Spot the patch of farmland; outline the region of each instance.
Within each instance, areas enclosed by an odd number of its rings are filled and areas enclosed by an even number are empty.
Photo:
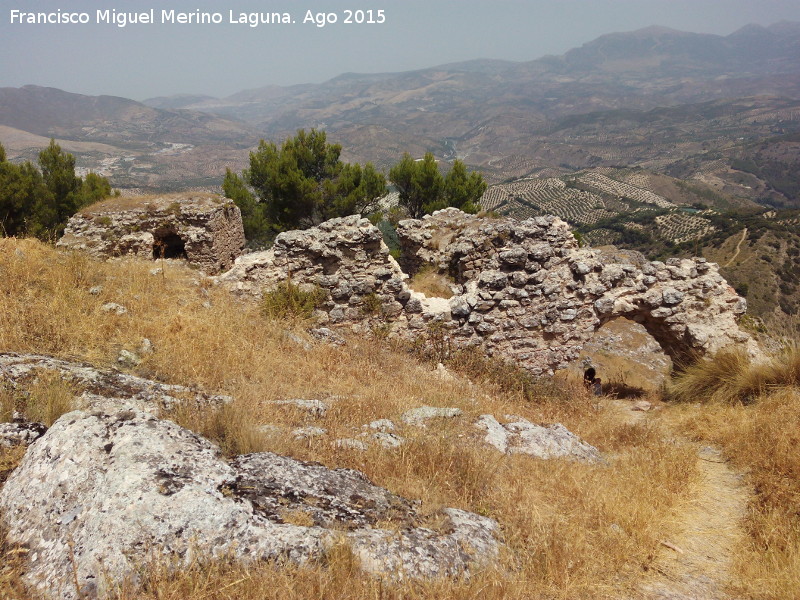
[[[639,188],[647,189],[651,186],[650,175],[645,173],[635,172],[627,175],[623,178],[624,182]]]
[[[701,163],[695,175],[700,174],[707,175],[715,173],[720,171],[724,171],[728,169],[728,165],[724,160],[720,159],[715,160]]]
[[[584,238],[590,246],[596,246],[613,245],[618,241],[620,234],[610,229],[602,228],[598,228],[584,234]]]
[[[656,231],[657,235],[663,239],[667,239],[677,243],[695,240],[701,238],[714,230],[714,228],[708,220],[700,216],[688,214],[681,212],[673,212],[668,214],[655,217]]]
[[[645,189],[623,182],[612,179],[600,173],[594,172],[588,172],[579,176],[577,180],[585,186],[595,189],[602,193],[614,196],[630,198],[638,202],[654,205],[663,208],[670,208],[676,206],[663,197],[649,190]]]
[[[593,224],[602,219],[612,217],[615,213],[607,209],[603,199],[590,192],[567,187],[562,180],[554,178],[530,178],[493,186],[488,190],[480,201],[484,210],[490,210],[508,214],[517,218],[524,218],[544,214],[552,214],[558,216],[568,222],[578,224]]]
[[[555,178],[560,177],[565,174],[570,172],[568,170],[560,168],[554,167],[548,167],[538,170],[536,175],[541,178]]]

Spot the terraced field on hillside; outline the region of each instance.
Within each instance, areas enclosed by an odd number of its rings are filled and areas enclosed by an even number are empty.
[[[531,178],[490,187],[480,202],[484,209],[523,218],[544,214],[554,214],[573,224],[592,224],[617,213],[607,209],[605,202],[600,196],[586,191],[568,187],[563,180],[555,178]]]

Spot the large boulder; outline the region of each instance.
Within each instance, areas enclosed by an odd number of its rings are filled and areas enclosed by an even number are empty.
[[[194,557],[232,555],[243,561],[270,559],[303,562],[319,557],[334,544],[347,543],[366,571],[393,577],[464,576],[474,564],[489,561],[498,554],[497,523],[487,518],[456,509],[443,510],[444,530],[423,528],[412,502],[373,485],[359,472],[325,467],[267,453],[247,455],[226,462],[215,445],[173,423],[134,409],[111,414],[76,411],[64,415],[32,446],[0,492],[0,508],[9,541],[28,548],[27,581],[47,597],[71,599],[101,596],[113,582],[136,578],[137,570],[150,559],[168,555],[187,563]]]

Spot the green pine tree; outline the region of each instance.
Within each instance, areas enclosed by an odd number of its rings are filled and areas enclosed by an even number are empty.
[[[455,207],[470,213],[478,212],[480,199],[486,189],[486,184],[479,173],[473,172],[468,174],[462,161],[456,160],[447,176],[442,177],[432,153],[427,153],[421,161],[415,161],[407,152],[398,164],[389,171],[389,178],[399,192],[399,202],[412,218],[420,218],[426,214],[448,207]]]
[[[343,163],[340,159],[341,145],[327,143],[325,132],[313,129],[308,132],[300,129],[295,137],[286,139],[279,149],[273,142],[261,141],[255,152],[251,152],[249,169],[243,171],[241,177],[228,172],[223,183],[223,192],[242,209],[246,236],[250,242],[257,244],[274,236],[277,232],[314,226],[328,219],[353,214],[365,214],[375,209],[378,199],[386,193],[385,177],[369,163],[364,166]]]

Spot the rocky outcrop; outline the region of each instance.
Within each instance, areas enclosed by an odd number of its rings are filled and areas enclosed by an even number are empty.
[[[442,510],[443,528],[435,530],[424,527],[413,503],[372,484],[359,472],[325,467],[267,453],[243,455],[228,463],[216,446],[175,424],[134,409],[107,414],[76,411],[62,416],[29,450],[0,492],[0,508],[9,541],[27,548],[27,580],[47,597],[71,599],[100,597],[115,582],[136,578],[137,570],[153,557],[170,556],[185,564],[197,556],[232,556],[244,561],[270,560],[302,562],[320,557],[335,544],[347,543],[366,571],[395,578],[465,575],[474,564],[490,561],[498,554],[497,525],[493,520],[457,509]]]
[[[377,228],[357,216],[331,220],[316,228],[279,234],[272,250],[240,257],[232,270],[218,277],[220,282],[237,292],[256,297],[289,277],[296,284],[322,287],[327,298],[316,315],[325,326],[348,326],[359,332],[377,330],[410,339],[433,339],[441,348],[479,348],[489,355],[512,361],[538,375],[564,367],[579,356],[583,344],[607,321],[622,317],[641,323],[671,358],[679,363],[695,355],[712,354],[725,347],[739,344],[755,357],[761,354],[754,340],[737,326],[737,318],[746,311],[746,304],[719,274],[717,265],[700,258],[650,262],[624,253],[612,256],[594,249],[580,248],[566,223],[552,216],[524,220],[481,218],[448,208],[421,219],[400,221],[398,232],[403,251],[400,261],[412,274],[423,265],[432,265],[441,273],[451,277],[456,294],[449,299],[426,296],[408,287],[408,277],[389,253]]]
[[[138,198],[113,198],[85,208],[71,218],[57,247],[81,250],[100,258],[130,255],[146,258],[182,258],[212,274],[231,268],[236,257],[240,255],[245,243],[241,214],[239,208],[230,200],[212,194],[174,194],[157,197],[149,196]]]
[[[94,410],[110,410],[133,407],[139,410],[156,413],[164,409],[172,409],[181,403],[190,403],[199,407],[220,406],[232,400],[229,396],[212,395],[180,385],[166,384],[112,370],[100,369],[85,363],[63,360],[49,356],[28,354],[0,353],[0,380],[14,389],[23,390],[43,375],[57,375],[60,380],[74,388],[76,407]]]
[[[507,423],[502,424],[490,414],[480,416],[475,425],[479,429],[486,432],[484,441],[504,454],[525,454],[542,459],[565,458],[593,463],[603,461],[600,453],[596,448],[583,441],[559,423],[546,427],[534,424],[522,417],[506,416]]]

